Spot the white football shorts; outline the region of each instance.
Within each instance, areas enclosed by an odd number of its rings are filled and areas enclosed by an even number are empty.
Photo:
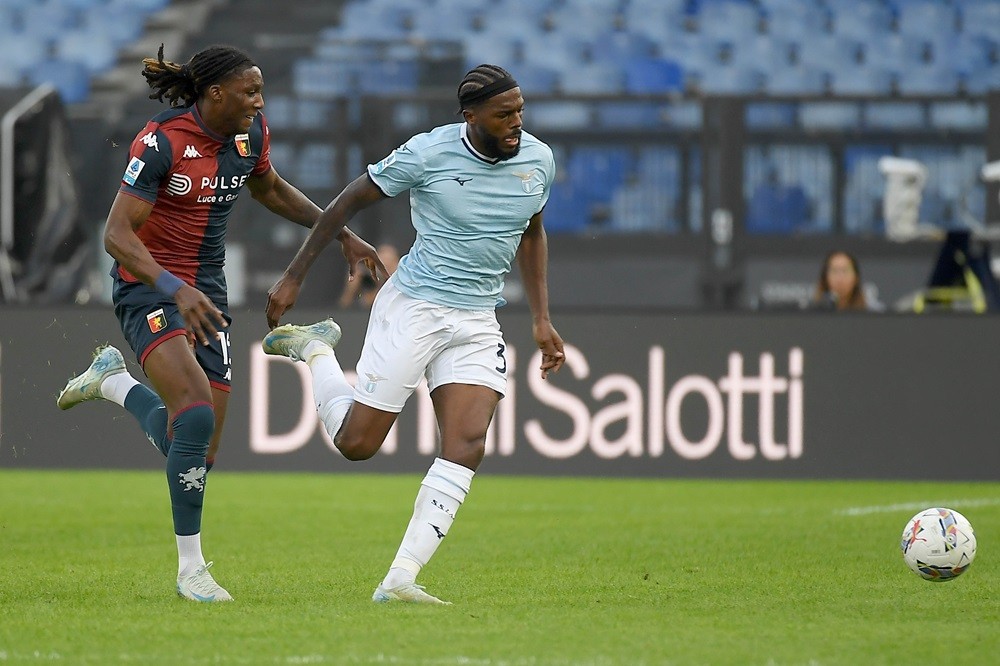
[[[357,366],[357,381],[354,395],[356,401],[383,411],[399,413],[407,400],[417,387],[422,376],[426,378],[430,392],[442,385],[455,383],[487,386],[503,396],[506,390],[506,371],[505,346],[495,310],[475,311],[443,306],[409,297],[398,290],[390,278],[379,291],[373,304],[363,347]]]

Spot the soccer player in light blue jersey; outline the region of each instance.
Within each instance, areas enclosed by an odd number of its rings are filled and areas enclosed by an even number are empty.
[[[505,345],[496,316],[505,277],[517,259],[533,318],[533,337],[542,353],[541,376],[560,369],[564,361],[563,342],[550,321],[546,278],[548,246],[541,216],[556,172],[551,149],[522,129],[523,99],[517,83],[507,71],[495,65],[480,65],[466,74],[457,90],[464,121],[442,126],[410,139],[350,184],[328,205],[279,281],[269,290],[266,314],[271,331],[263,340],[263,351],[306,362],[310,367],[319,416],[339,450],[350,460],[367,460],[378,451],[397,417],[422,377],[426,378],[440,430],[440,452],[421,483],[410,522],[389,571],[372,596],[375,602],[445,603],[416,584],[416,578],[450,528],[484,454],[487,428],[506,389]],[[283,314],[294,305],[306,273],[323,249],[358,211],[409,189],[412,222],[417,232],[415,241],[375,299],[357,370],[358,382],[353,388],[346,380],[333,349],[342,333],[331,319],[308,326],[278,325]]]

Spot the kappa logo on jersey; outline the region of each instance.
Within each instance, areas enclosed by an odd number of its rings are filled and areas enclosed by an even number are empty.
[[[188,159],[199,158],[203,157],[197,150],[193,145],[188,144],[185,148],[184,152],[182,157]]]
[[[167,322],[163,309],[161,308],[146,315],[147,320],[150,331],[155,334],[166,328]]]
[[[122,179],[126,183],[131,186],[134,186],[140,173],[145,165],[143,161],[137,157],[133,157],[128,164]]]
[[[238,153],[243,157],[249,157],[251,153],[250,139],[248,134],[237,134],[234,139]]]
[[[152,131],[140,138],[140,142],[144,144],[149,147],[153,148],[157,152],[159,152],[158,145],[158,141],[156,136]]]
[[[190,192],[192,188],[192,181],[190,177],[177,173],[172,174],[166,186],[166,191],[170,194],[176,196],[182,196]]]
[[[522,190],[526,193],[530,193],[536,186],[542,184],[539,182],[532,182],[537,171],[534,169],[528,172],[513,172],[514,175],[521,179]]]

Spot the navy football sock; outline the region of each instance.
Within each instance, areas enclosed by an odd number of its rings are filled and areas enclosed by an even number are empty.
[[[191,405],[178,412],[172,423],[173,440],[167,455],[166,471],[171,500],[175,534],[180,535],[191,535],[200,533],[206,474],[206,454],[215,424],[214,412],[210,403],[200,402]]]
[[[167,433],[167,411],[161,398],[153,391],[143,384],[138,384],[130,390],[125,399],[124,406],[138,421],[150,442],[166,457],[170,447],[170,440]]]

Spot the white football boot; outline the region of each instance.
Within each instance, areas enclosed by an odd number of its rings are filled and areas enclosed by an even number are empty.
[[[451,602],[444,601],[425,592],[423,586],[413,583],[405,583],[396,587],[387,590],[380,583],[373,594],[372,601],[379,603],[384,603],[394,601],[399,601],[411,603],[441,605],[451,605]]]
[[[95,351],[94,358],[88,369],[81,374],[69,380],[57,399],[57,404],[60,409],[66,410],[84,401],[102,399],[101,386],[104,380],[113,375],[126,372],[125,361],[120,351],[115,347],[108,345],[99,348]]]
[[[333,348],[337,345],[341,337],[341,329],[337,323],[330,318],[310,325],[301,325],[287,324],[277,327],[269,332],[262,341],[263,351],[267,354],[285,356],[294,361],[304,360],[303,351],[307,344],[312,341],[319,341]]]
[[[208,570],[214,563],[209,561],[207,564],[198,567],[194,573],[177,580],[177,594],[184,598],[199,602],[214,602],[233,601],[232,596],[214,580]]]

